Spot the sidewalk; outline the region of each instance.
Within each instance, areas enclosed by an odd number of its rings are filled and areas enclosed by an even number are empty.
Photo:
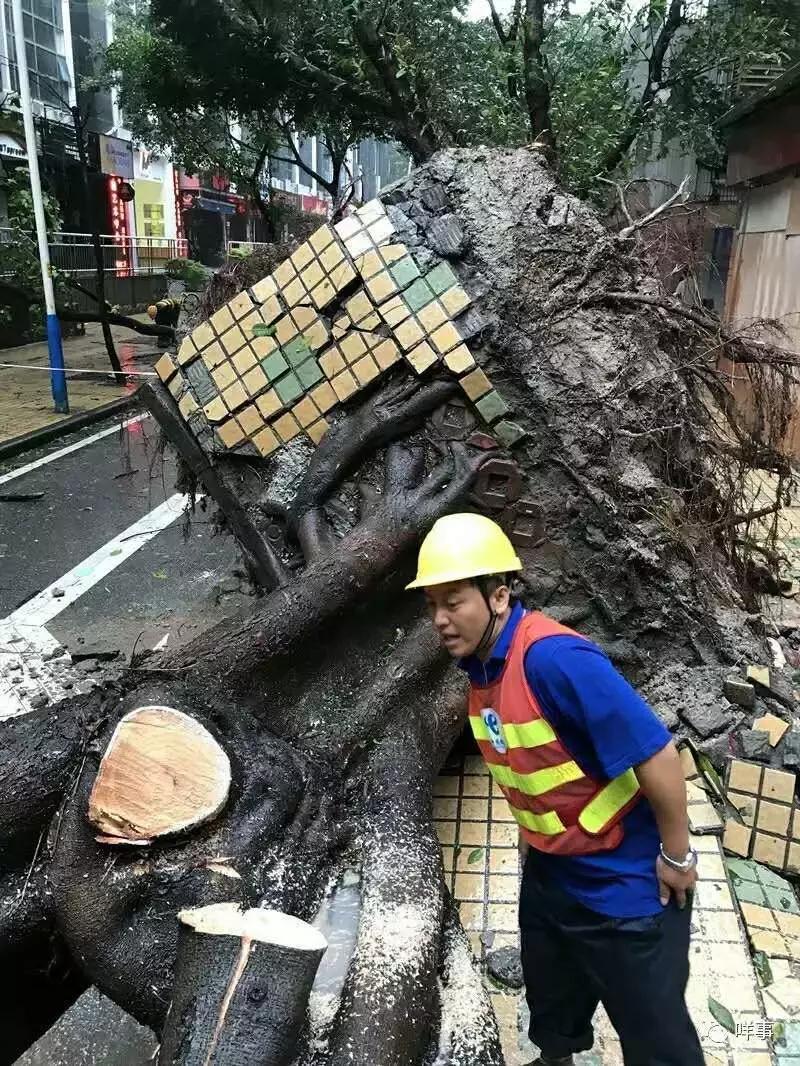
[[[91,323],[86,326],[86,336],[64,339],[64,361],[68,371],[67,376],[70,411],[69,415],[54,413],[48,370],[48,352],[46,342],[41,342],[0,350],[0,364],[19,364],[24,368],[7,368],[0,365],[0,443],[54,424],[76,415],[83,414],[134,392],[144,379],[135,377],[125,386],[118,386],[112,377],[86,374],[69,373],[70,369],[87,369],[99,371],[111,371],[99,324]],[[161,353],[156,345],[157,338],[141,335],[121,327],[111,327],[123,371],[148,371]]]
[[[686,998],[703,1045],[707,1066],[800,1066],[794,1051],[776,1054],[769,1038],[776,1015],[767,1008],[754,965],[717,836],[699,836],[692,840],[700,855],[700,881],[693,911],[691,960],[692,974]],[[447,882],[460,906],[461,918],[484,974],[488,951],[507,946],[519,949],[517,906],[520,876],[517,846],[517,828],[504,797],[488,773],[482,759],[470,755],[459,771],[442,773],[434,788],[434,819],[442,850]],[[506,1066],[521,1066],[536,1058],[536,1049],[527,1041],[527,1011],[523,994],[502,989],[486,978],[500,1027]],[[619,1043],[602,1009],[596,1015],[596,1048],[576,1057],[580,1066],[623,1066]],[[800,979],[790,974],[788,962],[776,959],[770,960],[779,987],[790,986],[794,1005],[800,1006]],[[709,1002],[714,999],[730,1011],[739,1031],[729,1034],[710,1012]],[[782,1020],[793,1017],[793,1012],[776,1014]]]

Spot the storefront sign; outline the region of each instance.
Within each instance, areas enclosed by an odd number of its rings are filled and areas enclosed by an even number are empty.
[[[133,163],[133,156],[131,144],[118,138],[101,135],[99,137],[100,168],[103,173],[113,175],[132,180],[134,176]]]
[[[19,159],[26,159],[27,157],[23,143],[5,132],[0,135],[0,156]]]

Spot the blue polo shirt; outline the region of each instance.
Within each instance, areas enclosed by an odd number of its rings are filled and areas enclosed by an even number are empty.
[[[539,707],[573,758],[586,774],[610,780],[656,754],[671,740],[671,734],[648,705],[621,676],[598,647],[580,636],[558,635],[541,639],[529,648],[525,660],[526,677]],[[545,874],[589,909],[615,918],[642,917],[661,911],[655,869],[660,839],[652,808],[643,797],[623,819],[624,839],[615,850],[577,857],[550,855],[531,849],[532,859]],[[518,603],[485,662],[473,655],[459,662],[475,685],[491,684],[502,670],[516,627],[526,612]]]

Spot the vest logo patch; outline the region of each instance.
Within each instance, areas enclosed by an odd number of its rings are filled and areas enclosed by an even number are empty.
[[[502,729],[502,722],[498,713],[493,708],[483,708],[481,712],[481,717],[488,731],[490,742],[495,750],[500,754],[505,754],[508,750],[508,746],[503,736]]]

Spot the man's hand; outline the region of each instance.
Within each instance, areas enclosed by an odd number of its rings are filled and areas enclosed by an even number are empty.
[[[678,907],[682,910],[686,904],[686,893],[694,890],[697,879],[697,871],[696,866],[685,872],[675,870],[668,866],[659,855],[657,861],[656,868],[659,891],[660,901],[663,906],[667,906],[671,894],[674,894]]]

